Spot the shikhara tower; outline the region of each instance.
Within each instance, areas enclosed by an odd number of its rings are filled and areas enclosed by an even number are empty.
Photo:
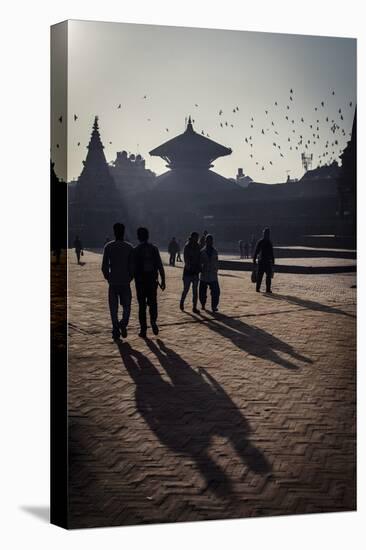
[[[117,189],[104,154],[104,149],[99,132],[98,117],[96,116],[94,122],[91,137],[87,147],[88,151],[86,158],[83,162],[83,169],[78,179],[73,197],[69,204],[69,240],[74,238],[75,234],[79,235],[83,243],[90,246],[101,246],[104,242],[107,235],[111,235],[113,224],[117,221],[126,223],[126,211],[121,194]]]

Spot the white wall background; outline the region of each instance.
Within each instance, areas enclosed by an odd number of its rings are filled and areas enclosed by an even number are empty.
[[[2,5],[1,46],[1,197],[1,285],[0,320],[1,326],[0,399],[1,415],[0,492],[0,545],[6,549],[106,548],[195,549],[201,548],[294,549],[358,549],[362,547],[361,536],[364,532],[366,480],[365,471],[365,347],[362,343],[362,322],[365,318],[365,259],[364,187],[365,175],[362,154],[364,148],[365,44],[361,2],[330,0],[299,2],[292,0],[248,2],[229,0],[171,2],[160,0],[131,2],[90,0],[65,0],[61,2],[13,1]],[[359,41],[359,274],[359,444],[359,512],[353,513],[258,519],[66,532],[25,511],[23,507],[47,507],[49,500],[49,220],[49,25],[68,18],[164,24],[358,37]]]

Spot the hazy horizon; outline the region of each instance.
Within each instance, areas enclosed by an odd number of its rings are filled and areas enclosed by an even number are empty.
[[[99,116],[100,131],[108,163],[115,159],[117,151],[126,150],[131,153],[139,153],[146,159],[146,166],[158,174],[166,172],[165,161],[149,155],[149,151],[184,131],[186,117],[193,116],[195,130],[232,149],[232,155],[215,160],[213,170],[225,176],[234,178],[239,167],[256,181],[271,183],[285,181],[288,173],[292,177],[302,177],[301,152],[314,153],[313,167],[317,166],[320,155],[328,151],[328,157],[321,157],[323,163],[337,157],[349,138],[356,104],[356,39],[328,37],[129,24],[80,21],[68,21],[68,160],[67,175],[62,173],[59,148],[51,151],[57,173],[69,181],[79,176],[86,153],[95,114]],[[58,118],[67,114],[54,112],[52,124],[53,142],[57,143],[60,125]],[[333,124],[341,126],[333,133],[330,128]],[[301,134],[304,144],[299,144]]]

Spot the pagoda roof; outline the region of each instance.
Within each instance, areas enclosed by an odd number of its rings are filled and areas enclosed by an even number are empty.
[[[172,168],[190,166],[210,167],[210,163],[218,157],[226,156],[231,154],[232,150],[196,132],[195,133],[190,116],[188,122],[185,132],[173,138],[154,149],[148,153],[152,156],[159,156],[168,162],[168,167]]]

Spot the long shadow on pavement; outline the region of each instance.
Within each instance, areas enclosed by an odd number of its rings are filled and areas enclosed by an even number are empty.
[[[322,312],[326,313],[337,314],[355,318],[355,315],[346,312],[340,309],[317,302],[309,300],[304,300],[296,296],[276,294],[263,294],[263,296],[272,300],[284,301],[290,304],[293,304],[310,310]]]
[[[147,356],[131,347],[128,343],[118,343],[119,349],[123,363],[136,385],[135,399],[137,409],[153,432],[161,442],[175,453],[190,457],[195,463],[206,482],[206,486],[221,499],[235,499],[232,482],[221,466],[210,456],[209,449],[213,436],[220,436],[230,441],[244,465],[254,472],[263,475],[271,471],[271,467],[263,453],[250,442],[249,435],[251,431],[249,423],[230,397],[214,378],[204,368],[194,369],[178,354],[158,339],[156,344],[151,340],[146,339],[147,346],[156,357],[170,380],[165,380]]]
[[[255,326],[245,323],[237,318],[218,313],[214,314],[210,317],[206,316],[197,317],[187,312],[188,315],[205,324],[212,330],[218,333],[219,335],[232,341],[232,343],[242,350],[251,355],[256,356],[291,370],[295,370],[299,368],[296,364],[281,356],[278,352],[284,353],[288,355],[292,358],[310,364],[312,360],[296,352],[293,347],[266,331]]]

